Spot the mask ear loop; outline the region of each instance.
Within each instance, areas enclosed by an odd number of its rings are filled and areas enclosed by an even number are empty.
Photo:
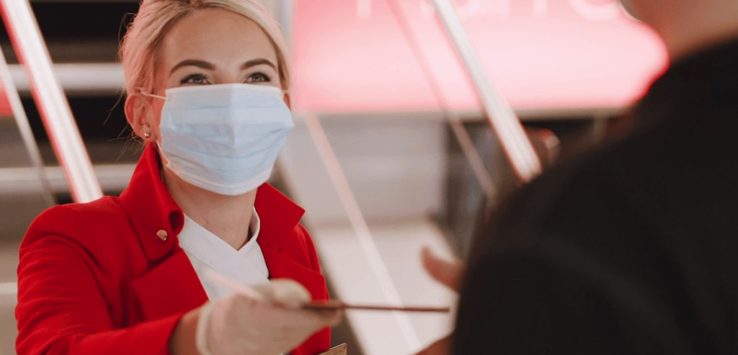
[[[135,89],[139,90],[138,91],[138,95],[139,93],[140,95],[152,98],[158,98],[156,99],[166,100],[166,97],[145,92],[144,90],[143,92],[143,88],[139,87]]]
[[[166,97],[158,95],[147,93],[143,91],[143,88],[137,86],[138,94],[147,97],[155,98],[159,99],[166,100]],[[148,140],[152,138],[151,131],[151,127],[150,127],[148,123],[144,124],[144,140]]]

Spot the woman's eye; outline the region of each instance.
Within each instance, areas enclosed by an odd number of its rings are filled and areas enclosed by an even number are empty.
[[[210,84],[207,77],[201,74],[194,74],[188,76],[181,80],[180,84],[187,85],[206,85]]]
[[[246,81],[248,83],[270,82],[272,80],[266,74],[260,73],[254,73],[249,76]]]

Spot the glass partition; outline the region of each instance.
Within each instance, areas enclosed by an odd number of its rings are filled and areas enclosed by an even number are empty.
[[[431,1],[357,0],[293,0],[290,23],[294,77],[291,93],[298,124],[281,159],[286,186],[308,211],[305,219],[315,238],[335,295],[348,301],[400,302],[408,304],[452,304],[453,295],[429,279],[420,266],[419,252],[423,244],[457,258],[466,255],[472,236],[489,211],[519,186],[497,136],[490,132],[478,95]],[[574,0],[512,1],[451,0],[486,74],[522,120],[536,152],[545,165],[570,158],[599,141],[622,111],[642,93],[649,81],[665,65],[665,52],[654,34],[625,14],[615,0],[589,1]],[[360,350],[367,354],[410,353],[449,330],[450,316],[347,313]],[[637,59],[626,53],[639,52]]]

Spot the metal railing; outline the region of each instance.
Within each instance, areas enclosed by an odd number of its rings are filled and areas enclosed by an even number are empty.
[[[402,9],[398,0],[389,0],[390,9],[397,19],[403,33],[409,44],[411,51],[418,62],[421,70],[435,100],[441,109],[443,116],[449,124],[452,132],[470,166],[472,172],[477,182],[483,191],[488,202],[493,201],[497,195],[497,190],[481,156],[474,146],[474,143],[457,114],[453,113],[448,102],[440,89],[441,84],[434,75],[427,57],[423,53],[418,41],[410,27],[409,22]]]
[[[32,87],[32,92],[54,151],[65,173],[73,199],[78,202],[92,201],[102,196],[102,191],[96,178],[88,155],[78,130],[68,103],[52,69],[51,59],[28,0],[0,0],[2,15],[13,46],[29,77]]]
[[[32,185],[38,189],[37,183],[40,182],[43,197],[46,203],[50,206],[55,204],[52,187],[44,168],[44,164],[37,143],[35,139],[26,113],[16,86],[3,52],[0,51],[0,79],[2,82],[2,88],[5,92],[20,134],[22,140],[33,168],[33,174],[36,180]],[[10,187],[16,189],[15,184]]]
[[[541,164],[513,109],[497,91],[486,75],[468,36],[454,7],[451,0],[433,0],[436,12],[444,25],[447,33],[456,50],[458,55],[464,64],[464,68],[474,84],[480,101],[492,130],[500,141],[503,151],[510,162],[515,173],[522,182],[527,182],[541,173]]]

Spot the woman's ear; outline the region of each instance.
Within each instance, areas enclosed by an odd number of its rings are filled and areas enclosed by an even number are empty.
[[[139,108],[141,107],[140,96],[141,95],[133,94],[127,96],[125,101],[124,108],[124,112],[127,120],[131,128],[135,134],[143,140],[144,136],[145,119],[143,116],[143,111]]]

